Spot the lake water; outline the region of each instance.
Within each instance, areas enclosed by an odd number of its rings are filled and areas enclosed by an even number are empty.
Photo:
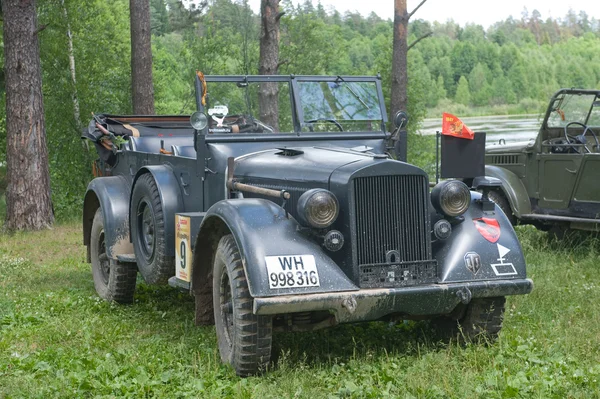
[[[486,132],[486,143],[497,143],[501,138],[507,142],[524,141],[536,138],[544,115],[530,114],[532,115],[502,116],[466,117],[463,118],[459,117],[469,128],[475,132]],[[437,131],[441,131],[442,118],[441,117],[433,119],[425,119],[420,130],[421,134],[428,135],[434,135]]]

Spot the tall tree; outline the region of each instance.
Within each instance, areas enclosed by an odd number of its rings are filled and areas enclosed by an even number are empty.
[[[133,110],[134,114],[154,114],[154,92],[152,80],[152,60],[151,37],[150,8],[150,0],[130,0],[130,18],[131,40],[131,58],[132,80],[132,94]]]
[[[280,17],[284,14],[279,12],[279,6],[280,0],[261,0],[261,23],[260,46],[259,75],[275,75],[278,73],[279,61]],[[278,105],[278,83],[261,83],[259,91],[259,100],[260,120],[271,126],[277,131],[279,130],[278,121],[279,108]]]
[[[424,36],[420,37],[416,42],[408,46],[407,41],[407,32],[409,20],[414,14],[427,0],[422,0],[416,8],[410,13],[407,12],[407,0],[394,0],[394,22],[393,47],[391,85],[390,118],[399,110],[406,110],[408,105],[407,94],[408,77],[407,68],[407,55],[409,48],[421,40]]]
[[[6,226],[9,230],[17,230],[28,229],[37,230],[51,226],[54,219],[51,202],[49,168],[44,115],[38,35],[42,28],[38,27],[35,0],[3,0],[2,9],[4,16],[4,49],[6,80],[7,177],[6,201],[7,205]]]

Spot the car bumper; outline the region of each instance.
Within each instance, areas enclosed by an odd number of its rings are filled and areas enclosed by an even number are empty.
[[[358,291],[265,297],[254,298],[253,312],[258,315],[270,315],[318,311],[332,311],[338,323],[376,320],[390,314],[401,314],[413,316],[430,316],[450,313],[460,302],[467,303],[474,298],[493,297],[528,294],[533,290],[533,282],[529,279],[515,279],[513,280],[498,280],[445,284],[436,284],[421,286],[386,289],[362,289]]]

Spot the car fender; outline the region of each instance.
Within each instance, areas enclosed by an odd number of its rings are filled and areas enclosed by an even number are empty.
[[[491,165],[485,165],[485,175],[497,178],[502,181],[502,190],[505,196],[508,200],[514,214],[519,218],[524,214],[531,214],[531,205],[528,193],[521,179],[514,173],[504,168]]]
[[[146,173],[150,173],[153,177],[158,188],[164,217],[165,247],[165,254],[168,256],[175,256],[175,214],[184,210],[181,190],[177,179],[171,167],[167,165],[151,165],[140,168],[136,174],[132,186],[134,188],[140,176]],[[133,190],[131,190],[129,201],[130,209],[132,198]]]
[[[192,276],[192,289],[198,294],[207,284],[211,284],[214,254],[221,236],[232,234],[238,246],[248,283],[250,294],[254,297],[267,297],[291,294],[318,293],[358,290],[357,286],[350,280],[320,246],[298,231],[298,223],[286,214],[285,210],[271,201],[263,199],[233,199],[219,201],[208,210],[203,220],[195,243]],[[314,255],[320,286],[271,289],[268,276],[265,256]]]
[[[93,220],[97,209],[100,207],[103,215],[104,225],[105,243],[108,257],[112,259],[116,259],[117,255],[133,253],[133,247],[130,241],[129,231],[129,205],[130,191],[131,187],[125,178],[121,176],[110,176],[106,177],[98,177],[92,180],[89,184],[84,198],[83,217],[83,240],[88,249],[87,261],[91,262],[90,253],[90,237]]]
[[[433,252],[438,264],[439,283],[478,281],[478,280],[521,279],[526,278],[526,266],[521,247],[515,232],[509,220],[496,204],[493,212],[483,212],[480,193],[471,192],[471,205],[465,214],[462,222],[453,224],[451,236],[445,240],[438,240],[433,243]],[[487,239],[478,229],[476,225],[485,228],[490,228],[487,224],[477,220],[482,218],[496,220],[499,226],[499,235],[488,235]]]

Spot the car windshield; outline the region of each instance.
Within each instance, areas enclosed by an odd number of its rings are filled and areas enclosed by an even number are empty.
[[[568,123],[577,122],[590,127],[600,127],[600,102],[595,94],[563,94],[556,97],[552,105],[552,109],[547,122],[547,127],[565,127]]]
[[[205,108],[208,119],[208,134],[246,133],[319,133],[383,131],[384,127],[384,113],[381,108],[380,91],[374,78],[348,78],[348,82],[341,77],[292,77],[276,76],[272,78],[260,77],[212,77],[207,80],[207,92]]]
[[[348,82],[339,78],[334,81],[323,82],[313,81],[302,81],[298,82],[301,111],[303,115],[302,131],[364,131],[381,130],[382,122],[382,115],[377,88],[375,82]]]

